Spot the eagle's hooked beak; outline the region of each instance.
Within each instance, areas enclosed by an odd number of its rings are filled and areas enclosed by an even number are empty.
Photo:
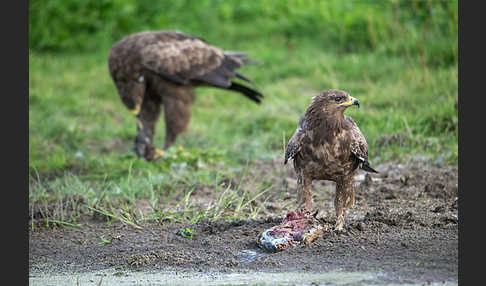
[[[359,109],[360,104],[359,106],[359,101],[355,98],[351,96],[349,96],[349,100],[338,105],[342,106],[346,106],[347,107],[353,105],[357,105]]]

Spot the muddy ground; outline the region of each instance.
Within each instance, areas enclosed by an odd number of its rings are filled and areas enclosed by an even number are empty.
[[[270,174],[266,178],[274,183],[259,220],[203,222],[193,226],[167,222],[153,222],[142,225],[142,230],[119,222],[108,223],[87,217],[82,223],[82,228],[61,228],[47,229],[38,227],[29,231],[29,272],[32,277],[47,273],[75,273],[112,268],[122,273],[126,271],[160,271],[217,272],[229,273],[245,271],[286,272],[305,272],[354,271],[380,273],[374,282],[379,284],[398,283],[438,283],[447,282],[458,283],[458,171],[456,166],[445,166],[436,161],[418,159],[405,164],[387,163],[376,166],[380,173],[367,176],[360,172],[356,178],[356,205],[347,213],[345,230],[341,232],[328,231],[308,247],[299,246],[277,253],[266,253],[257,247],[256,238],[263,230],[279,224],[295,199],[296,182],[291,166],[283,166],[280,158],[260,162],[256,168]],[[325,224],[333,224],[335,220],[333,204],[334,188],[333,183],[322,181],[313,183],[314,204],[319,210],[318,218]],[[191,239],[179,235],[177,231],[188,226],[195,231]],[[207,200],[209,190],[201,190],[199,195]],[[112,241],[104,244],[100,237]]]

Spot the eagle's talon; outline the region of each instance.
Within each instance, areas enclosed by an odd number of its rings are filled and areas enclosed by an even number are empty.
[[[145,151],[145,153],[144,157],[147,161],[151,161],[157,159],[158,159],[164,155],[165,153],[165,151],[157,148],[156,147],[147,145]]]
[[[342,225],[338,225],[340,226],[335,226],[334,229],[335,232],[343,232],[344,229]]]
[[[165,151],[161,149],[157,148],[154,148],[154,154],[155,152],[153,159],[157,159],[161,157],[165,154]]]
[[[312,208],[307,207],[304,205],[299,207],[298,206],[298,211],[302,212],[300,213],[305,213],[307,212],[312,213]]]
[[[336,223],[334,229],[335,231],[339,232],[343,231],[344,223],[344,218],[343,216],[339,216],[336,221]]]

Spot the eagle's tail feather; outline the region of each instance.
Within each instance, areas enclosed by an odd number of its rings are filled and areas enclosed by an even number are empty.
[[[379,173],[379,172],[372,168],[369,163],[368,161],[362,163],[361,169],[363,169],[363,170],[368,172]]]
[[[235,73],[236,78],[238,78],[247,82],[253,86],[254,86],[254,83],[250,80],[242,75],[238,73]]]
[[[261,103],[261,99],[259,98],[263,97],[263,95],[257,91],[237,83],[233,82],[232,82],[230,86],[227,89],[237,92],[239,92],[243,94],[249,98],[257,103]]]

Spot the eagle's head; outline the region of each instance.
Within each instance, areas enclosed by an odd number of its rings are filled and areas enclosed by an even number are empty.
[[[355,98],[349,95],[347,92],[339,90],[326,90],[320,94],[313,97],[312,102],[310,106],[315,111],[321,111],[327,114],[343,113],[345,109],[353,105],[357,105],[359,109],[359,101]]]

